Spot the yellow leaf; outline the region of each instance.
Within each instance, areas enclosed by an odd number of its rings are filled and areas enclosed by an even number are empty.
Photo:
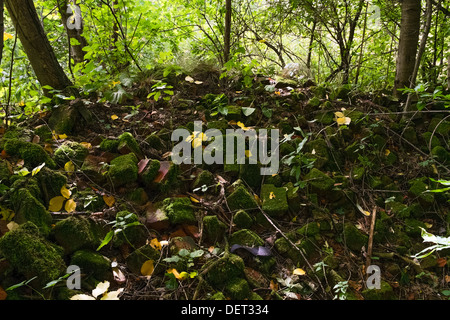
[[[66,139],[69,137],[65,134],[61,134],[57,136],[59,137],[58,138],[62,140]]]
[[[180,273],[179,276],[179,280],[184,280],[188,278],[189,276],[190,275],[186,272],[184,271]]]
[[[57,196],[49,200],[49,206],[48,210],[53,212],[57,212],[61,210],[63,206],[65,199],[63,196]]]
[[[145,261],[141,267],[141,271],[140,269],[142,275],[145,276],[150,276],[153,274],[154,270],[154,261],[152,260],[147,260],[146,263]]]
[[[235,125],[238,123],[234,120],[232,120],[227,123],[230,125]]]
[[[81,145],[88,149],[91,149],[92,147],[91,143],[85,142],[81,142],[80,145]]]
[[[249,128],[245,126],[242,122],[238,121],[240,122],[237,122],[237,124],[241,129],[245,131],[249,130]]]
[[[245,150],[245,154],[247,158],[250,158],[252,155],[251,151],[249,150]]]
[[[13,39],[14,37],[14,36],[8,33],[4,32],[3,37],[3,41],[5,41],[9,39]]]
[[[338,117],[340,118],[336,118],[336,123],[337,121],[338,125],[342,125],[345,124],[345,118],[343,117]]]
[[[95,298],[99,296],[100,295],[102,295],[107,292],[108,289],[110,285],[109,281],[105,281],[100,283],[96,286],[96,288],[92,290],[92,296]]]
[[[103,199],[106,205],[107,203],[108,207],[112,207],[114,205],[115,201],[115,200],[114,196],[111,196],[103,195]]]
[[[65,205],[65,210],[69,213],[74,212],[76,208],[77,204],[76,203],[73,199],[69,199],[69,201],[68,199]]]
[[[1,206],[0,207],[0,214],[1,220],[10,221],[12,220],[15,214],[11,209],[5,208]]]
[[[111,116],[111,119],[114,120],[118,119],[119,117],[118,116],[114,114],[114,115]]]
[[[68,161],[64,166],[64,170],[70,175],[71,174],[75,171],[75,167],[72,161]]]
[[[71,195],[71,191],[69,189],[68,190],[66,186],[63,186],[60,190],[61,195],[65,198],[68,199],[69,199]]]
[[[390,150],[388,149],[386,149],[385,152],[385,156],[388,156],[390,154]]]
[[[40,172],[40,171],[45,165],[45,163],[42,163],[41,165],[37,167],[32,170],[32,176],[33,176]]]
[[[175,277],[175,278],[179,279],[180,275],[176,269],[174,268],[167,270],[167,273],[170,273],[174,275]]]
[[[53,154],[53,149],[51,144],[47,143],[45,143],[44,148],[44,150],[51,154]]]
[[[296,268],[293,272],[294,275],[298,275],[302,276],[300,275],[305,275],[306,273],[303,269],[299,268]]]
[[[345,117],[344,113],[340,112],[335,112],[335,116],[338,118],[342,118]]]
[[[274,193],[275,192],[270,192],[269,197],[271,199],[275,198],[276,197]]]
[[[119,288],[118,290],[107,292],[104,294],[103,295],[100,300],[119,300],[119,299],[118,295],[123,292],[124,289],[123,288]]]
[[[153,238],[150,242],[150,246],[154,248],[155,249],[161,250],[162,249],[162,245],[161,244],[157,238]]]
[[[197,199],[191,196],[190,199],[191,201],[195,203],[199,203],[200,201]]]
[[[262,39],[258,41],[260,42],[258,43],[264,43],[268,40],[264,39]]]
[[[19,228],[19,224],[14,221],[10,221],[7,225],[8,230],[11,231],[15,230],[15,229]]]

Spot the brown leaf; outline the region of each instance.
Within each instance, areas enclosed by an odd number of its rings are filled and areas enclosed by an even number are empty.
[[[200,237],[200,233],[198,227],[194,225],[190,225],[184,224],[183,227],[183,229],[187,235],[192,237],[195,239],[199,238]]]
[[[106,205],[107,203],[108,207],[112,207],[114,205],[115,201],[115,200],[114,196],[110,195],[112,196],[103,195],[103,199]]]
[[[444,267],[447,263],[447,259],[445,258],[440,258],[436,260],[438,267]]]
[[[161,163],[160,161],[160,166],[158,174],[154,180],[155,183],[159,183],[160,182],[164,179],[168,172],[170,168],[170,162],[168,161],[162,161]]]
[[[5,300],[7,296],[7,294],[5,290],[0,286],[0,301],[3,300]]]

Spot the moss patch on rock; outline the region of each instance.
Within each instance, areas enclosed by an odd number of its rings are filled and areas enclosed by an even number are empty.
[[[193,224],[197,222],[191,202],[189,198],[185,197],[181,197],[177,198],[167,198],[163,200],[162,209],[166,214],[172,224],[182,224],[184,223],[189,224]]]
[[[264,212],[273,217],[278,217],[283,215],[288,212],[289,207],[287,202],[286,189],[283,187],[278,188],[273,185],[269,184],[264,184],[261,188],[261,192],[262,208]]]
[[[138,166],[137,168],[138,159],[134,153],[128,153],[130,154],[123,155],[116,158],[111,161],[111,165],[108,171],[109,178],[110,178],[114,186],[117,187],[136,181],[138,177]]]

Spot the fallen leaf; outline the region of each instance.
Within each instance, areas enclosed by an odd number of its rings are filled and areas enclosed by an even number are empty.
[[[75,211],[76,209],[77,203],[72,199],[68,199],[66,203],[64,209],[65,207],[65,210],[69,213],[71,213]]]
[[[185,81],[190,82],[190,83],[194,82],[194,79],[192,78],[193,77],[187,76],[185,77]]]
[[[112,207],[114,205],[115,201],[115,200],[114,196],[111,196],[103,195],[103,199],[105,203],[108,207]]]
[[[99,296],[99,295],[103,295],[108,289],[110,285],[109,281],[103,281],[105,282],[100,282],[96,287],[96,288],[92,290],[92,296],[95,298]]]
[[[157,238],[153,238],[150,242],[150,246],[154,248],[154,249],[161,250],[162,248],[162,246],[160,242]]]
[[[7,294],[5,290],[0,286],[0,301],[3,300],[5,300],[7,298]]]
[[[190,195],[190,200],[194,203],[199,203],[201,202],[197,199],[191,196]]]
[[[250,150],[245,150],[245,154],[247,158],[253,157],[252,156],[252,154]]]
[[[111,119],[114,120],[118,119],[119,117],[118,116],[114,114],[114,115],[111,116]]]
[[[168,161],[161,161],[160,163],[160,167],[157,175],[153,182],[158,183],[162,181],[164,179],[170,168],[170,162]]]
[[[51,154],[53,154],[53,149],[51,144],[49,143],[45,143],[44,146],[44,150]]]
[[[12,221],[8,223],[7,226],[8,230],[11,231],[15,230],[15,229],[19,228],[19,224],[14,221]]]
[[[245,131],[249,130],[249,128],[245,126],[242,122],[238,121],[236,124],[243,130]]]
[[[269,286],[272,291],[278,291],[278,283],[276,283],[272,280],[270,280],[270,284]]]
[[[69,199],[72,193],[71,192],[66,186],[63,186],[60,190],[61,195],[65,198],[68,199]]]
[[[125,289],[121,288],[120,289],[113,291],[105,293],[100,300],[119,300],[118,295]]]
[[[75,167],[72,161],[68,161],[64,166],[64,170],[70,175],[71,174],[75,171]]]
[[[294,275],[299,275],[301,276],[306,274],[306,273],[303,269],[299,268],[296,268],[293,272]]]
[[[13,35],[8,33],[4,32],[3,37],[3,41],[5,41],[9,39],[13,39],[14,37]]]
[[[49,206],[48,210],[52,212],[56,212],[61,211],[65,198],[62,196],[57,196],[49,200]]]
[[[78,294],[73,296],[69,299],[72,300],[96,300],[95,298],[89,295],[83,294]]]
[[[69,137],[65,134],[61,134],[57,136],[59,137],[58,138],[62,140],[66,139]]]
[[[79,144],[88,149],[90,149],[92,148],[92,144],[88,142],[82,142]]]
[[[142,159],[138,164],[138,172],[139,174],[143,172],[147,165],[150,160],[151,159],[146,158],[144,159]]]
[[[141,267],[141,274],[144,276],[150,276],[153,274],[154,270],[154,261],[152,260],[146,260]]]
[[[273,194],[275,193],[271,191],[269,195],[269,198],[272,199],[276,198],[275,194]]]
[[[437,259],[437,263],[438,267],[444,267],[447,263],[447,259],[442,257],[442,258]]]

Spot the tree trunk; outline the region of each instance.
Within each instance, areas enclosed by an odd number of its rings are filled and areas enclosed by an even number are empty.
[[[420,26],[421,4],[421,0],[403,0],[402,7],[402,12],[400,36],[398,51],[396,71],[396,76],[394,84],[394,95],[398,97],[402,96],[401,92],[397,89],[402,89],[406,87],[410,87],[415,65],[419,38]]]
[[[228,62],[230,58],[230,53],[231,47],[230,49],[231,43],[231,28],[232,8],[232,0],[226,0],[226,9],[225,18],[224,39],[224,57],[223,62],[224,64]]]
[[[4,33],[4,1],[2,0],[0,0],[0,34],[3,35]],[[4,43],[3,39],[2,37],[0,44],[0,63],[1,65],[3,55]]]
[[[70,24],[69,18],[76,13],[74,11],[71,16],[68,12],[68,6],[69,0],[57,0],[57,4],[62,20],[62,22],[67,33],[69,39],[70,55],[71,59],[73,59],[75,65],[84,61],[84,53],[83,48],[87,46],[88,44],[86,40],[82,35],[83,31],[83,24],[81,16],[77,18],[81,19],[79,22],[79,26],[69,27],[69,22]],[[80,45],[70,45],[70,39],[76,39]]]
[[[57,59],[40,22],[34,5],[32,0],[6,0],[5,4],[16,30],[25,52],[26,53],[38,80],[42,86],[48,85],[55,89],[62,90],[68,89],[72,84],[57,60]]]

